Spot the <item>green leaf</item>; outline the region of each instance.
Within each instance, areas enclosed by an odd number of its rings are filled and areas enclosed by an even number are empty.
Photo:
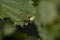
[[[26,19],[28,19],[29,16],[33,16],[35,13],[35,9],[32,5],[32,1],[30,0],[0,0],[0,18],[8,17],[17,24],[20,24],[20,22]]]

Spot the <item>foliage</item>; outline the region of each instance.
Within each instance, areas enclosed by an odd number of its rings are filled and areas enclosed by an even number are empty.
[[[35,14],[35,11],[33,6],[32,5],[32,1],[30,0],[0,0],[0,18],[8,17],[13,21],[14,21],[15,24],[19,24],[24,20],[29,18],[27,17],[30,17]],[[18,19],[18,20],[17,21],[17,19]]]
[[[0,0],[0,19],[2,19],[3,20],[3,24],[5,28],[3,29],[7,31],[4,31],[5,34],[5,32],[9,34],[10,32],[9,33],[7,32],[8,28],[10,28],[10,30],[13,30],[14,31],[13,29],[15,28],[14,25],[18,24],[17,25],[23,24],[24,22],[23,21],[29,18],[29,17],[35,16],[35,23],[37,25],[37,28],[39,33],[39,36],[41,36],[43,40],[54,40],[54,36],[56,36],[58,34],[58,31],[59,29],[58,29],[60,25],[59,24],[60,24],[60,21],[59,20],[60,20],[59,16],[58,16],[58,13],[56,9],[57,4],[59,4],[59,0]],[[4,21],[4,18],[7,18],[10,19],[11,21],[8,21],[8,20]],[[13,24],[12,22],[14,22]],[[13,21],[11,22],[11,21]],[[44,25],[42,26],[42,25]],[[59,25],[59,26],[58,26]],[[11,32],[12,32],[12,31]]]
[[[55,24],[55,20],[58,21],[59,20],[58,15],[56,8],[57,4],[56,6],[58,0],[44,0],[46,1],[42,0],[38,2],[38,6],[36,8],[36,12],[35,17],[36,15],[35,23],[36,23],[38,27],[37,26],[38,30],[38,31],[40,35],[43,39],[44,40],[54,40],[54,38],[58,33],[58,29],[56,28],[58,28],[57,24],[60,24],[59,22]],[[43,26],[42,27],[42,25],[43,25]]]

